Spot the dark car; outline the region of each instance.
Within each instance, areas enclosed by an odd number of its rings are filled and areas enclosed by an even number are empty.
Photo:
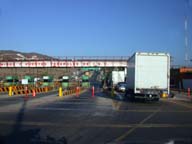
[[[125,92],[127,87],[127,83],[123,82],[119,82],[115,87],[115,90],[119,92]]]

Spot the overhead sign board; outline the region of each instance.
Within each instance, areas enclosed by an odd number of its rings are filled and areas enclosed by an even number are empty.
[[[127,61],[110,61],[102,61],[104,60],[98,61],[86,61],[82,60],[80,61],[20,61],[0,62],[0,67],[127,67]]]

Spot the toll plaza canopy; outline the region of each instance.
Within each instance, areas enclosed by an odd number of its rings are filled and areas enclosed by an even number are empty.
[[[126,59],[91,59],[83,59],[73,60],[75,59],[68,60],[70,59],[62,60],[35,60],[31,60],[23,61],[24,60],[17,61],[19,60],[13,61],[0,61],[0,67],[4,68],[9,67],[127,67],[127,62],[128,58]]]

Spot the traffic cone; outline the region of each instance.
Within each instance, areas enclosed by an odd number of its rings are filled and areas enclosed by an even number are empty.
[[[36,95],[36,93],[34,89],[33,88],[32,95],[34,98]]]
[[[93,85],[92,87],[92,97],[94,97],[95,93],[95,89]]]
[[[79,97],[79,87],[76,87],[76,97]]]

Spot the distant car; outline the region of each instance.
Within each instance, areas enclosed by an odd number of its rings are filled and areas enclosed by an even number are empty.
[[[125,92],[127,87],[127,83],[123,82],[119,82],[115,87],[115,90],[119,92]]]

